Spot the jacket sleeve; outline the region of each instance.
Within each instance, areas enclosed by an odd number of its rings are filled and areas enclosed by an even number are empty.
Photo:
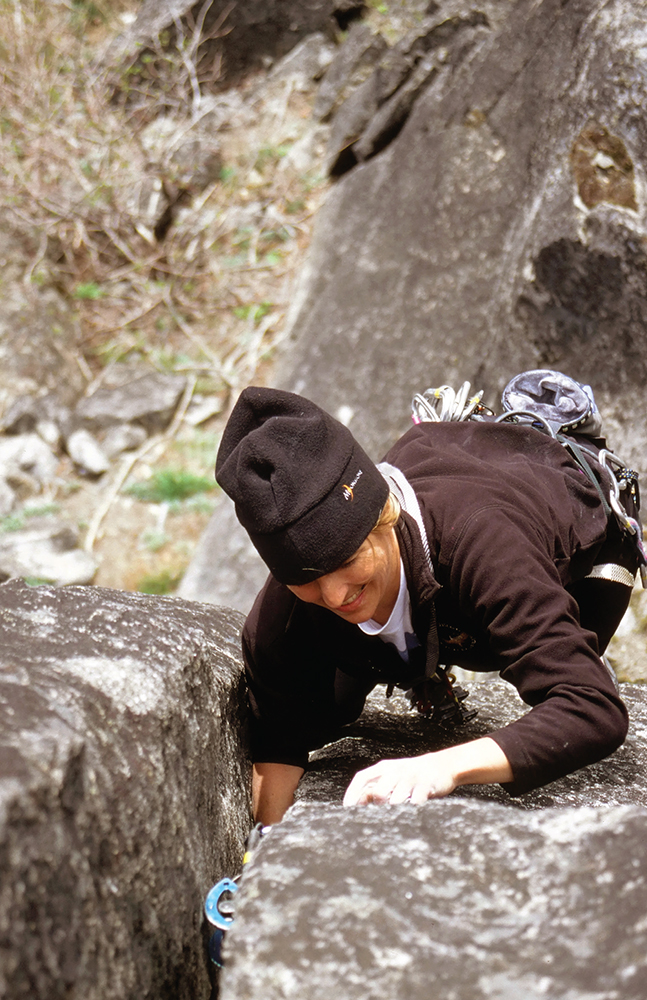
[[[270,576],[257,598],[243,629],[242,643],[248,690],[252,761],[284,763],[306,768],[309,750],[323,743],[334,721],[334,657],[325,655],[324,644],[317,635],[317,620],[289,591]]]
[[[532,710],[515,722],[490,734],[509,760],[515,780],[505,786],[511,794],[519,794],[548,783],[612,753],[625,739],[628,723],[627,712],[608,671],[597,652],[597,637],[580,627],[577,603],[563,586],[544,538],[535,526],[516,521],[514,515],[495,506],[478,510],[466,523],[452,553],[449,568],[450,585],[464,615],[474,618],[488,635],[490,647],[500,663],[501,676],[512,683]]]

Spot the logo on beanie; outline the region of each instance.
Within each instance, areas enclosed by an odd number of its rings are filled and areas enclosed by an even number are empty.
[[[364,472],[360,469],[355,477],[348,486],[345,483],[342,487],[342,492],[345,500],[353,501],[354,497],[354,489],[363,473]]]

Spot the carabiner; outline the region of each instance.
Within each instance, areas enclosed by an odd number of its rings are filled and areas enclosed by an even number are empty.
[[[219,904],[222,896],[226,893],[235,894],[238,890],[238,885],[231,878],[222,878],[209,892],[206,899],[204,908],[207,919],[213,926],[221,930],[226,931],[231,925],[233,921],[233,916],[226,916],[220,911]]]

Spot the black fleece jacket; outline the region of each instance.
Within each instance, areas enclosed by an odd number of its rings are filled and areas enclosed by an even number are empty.
[[[403,471],[416,493],[426,529],[435,574],[428,569],[416,523],[404,513],[396,529],[412,605],[412,622],[429,669],[438,662],[483,671],[499,670],[533,710],[512,724],[490,734],[507,756],[515,779],[507,789],[515,795],[547,783],[608,755],[625,740],[628,714],[598,653],[596,634],[580,627],[578,604],[566,588],[588,574],[607,535],[607,519],[597,491],[563,447],[535,429],[517,425],[470,422],[419,424],[401,438],[385,458]],[[333,726],[335,670],[371,682],[392,682],[405,687],[425,670],[418,660],[405,665],[393,648],[323,608],[301,602],[270,576],[247,620],[242,638],[249,689],[254,760],[306,765],[308,751],[324,742]]]

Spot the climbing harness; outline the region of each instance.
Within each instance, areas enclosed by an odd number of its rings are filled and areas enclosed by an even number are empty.
[[[241,873],[234,878],[225,877],[213,886],[207,895],[204,907],[204,911],[208,922],[214,927],[214,931],[209,941],[208,949],[211,962],[219,968],[223,966],[222,949],[225,933],[231,926],[234,920],[234,898],[239,889],[239,884],[245,871],[245,867],[250,861],[262,838],[269,829],[260,823],[255,825],[247,838]]]

